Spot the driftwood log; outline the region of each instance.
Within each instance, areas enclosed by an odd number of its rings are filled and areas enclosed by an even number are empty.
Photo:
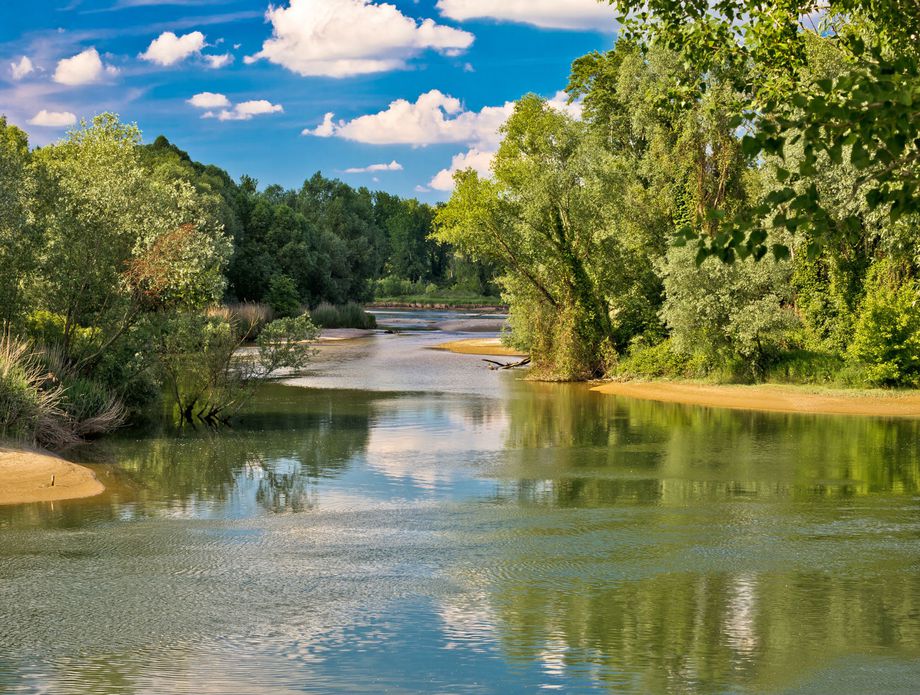
[[[491,370],[504,370],[511,369],[528,365],[532,362],[529,357],[518,361],[510,363],[500,362],[495,360],[485,359],[481,360],[487,363],[487,367]]]

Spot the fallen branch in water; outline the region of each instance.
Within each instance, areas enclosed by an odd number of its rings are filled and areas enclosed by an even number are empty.
[[[531,360],[529,357],[516,362],[510,363],[506,363],[488,359],[483,359],[482,361],[486,362],[489,369],[492,370],[506,370],[525,366],[530,364]]]

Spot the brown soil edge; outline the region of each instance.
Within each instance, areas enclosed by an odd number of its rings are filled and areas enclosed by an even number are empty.
[[[433,349],[447,351],[458,354],[467,354],[489,356],[525,357],[528,355],[501,344],[500,339],[496,338],[472,338],[443,343],[430,347]]]
[[[769,384],[752,386],[718,385],[666,382],[609,382],[591,388],[599,393],[653,401],[729,409],[773,412],[905,418],[920,418],[920,392],[819,391],[801,387]]]
[[[88,468],[71,463],[52,455],[45,453],[0,447],[0,506],[81,499],[95,496],[105,492],[105,487]],[[50,484],[54,475],[54,487]]]

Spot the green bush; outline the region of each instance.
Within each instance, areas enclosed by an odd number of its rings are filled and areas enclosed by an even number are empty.
[[[784,382],[802,384],[831,384],[839,382],[841,371],[844,367],[845,361],[843,357],[834,353],[797,349],[781,354],[769,368],[765,375],[765,380],[773,382]]]
[[[295,282],[288,275],[273,275],[270,281],[266,301],[276,316],[281,318],[297,316],[302,313],[301,300]]]
[[[617,376],[642,379],[669,378],[679,378],[692,376],[692,366],[689,358],[676,352],[669,338],[655,345],[647,345],[641,340],[633,342],[626,356],[617,363],[613,373]]]
[[[414,283],[408,280],[393,276],[387,276],[377,281],[375,288],[375,297],[382,298],[404,297],[415,294],[423,294],[425,291],[425,286],[420,283]]]
[[[883,263],[873,268],[867,282],[867,290],[857,323],[853,342],[850,347],[850,356],[855,362],[864,366],[865,374],[870,384],[882,386],[920,386],[920,289],[916,280],[900,280],[888,264]]]
[[[31,339],[34,344],[52,347],[62,345],[64,341],[66,319],[62,315],[42,310],[29,313],[24,322],[25,334]],[[74,354],[79,354],[93,344],[98,335],[98,330],[78,326],[74,331],[73,336],[74,345],[70,351]]]
[[[361,305],[353,303],[337,306],[327,303],[323,303],[310,312],[313,323],[322,328],[348,328],[371,329],[376,327],[376,320],[374,316],[365,312]]]

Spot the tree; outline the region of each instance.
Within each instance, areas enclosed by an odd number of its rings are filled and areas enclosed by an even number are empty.
[[[774,155],[777,178],[783,186],[768,192],[750,216],[733,218],[704,233],[688,228],[687,237],[696,238],[702,257],[711,253],[730,261],[737,255],[763,257],[770,227],[777,226],[791,232],[806,231],[810,237],[806,251],[814,258],[826,242],[856,237],[860,229],[857,217],[834,215],[833,204],[822,195],[814,179],[816,164],[822,155],[839,164],[846,158],[860,174],[850,194],[861,194],[871,209],[884,211],[893,221],[920,211],[920,91],[920,14],[912,0],[836,0],[816,11],[814,2],[777,0],[716,0],[712,2],[680,2],[676,0],[610,0],[623,14],[627,33],[645,45],[662,45],[679,51],[686,62],[703,74],[730,66],[743,99],[738,102],[735,125],[748,124],[743,143],[746,156]],[[846,66],[835,78],[809,79],[807,41],[818,32],[837,49]],[[693,81],[682,85],[683,99],[698,99],[702,86]],[[789,146],[801,146],[801,156],[794,162],[784,161]],[[777,243],[771,247],[777,258],[789,255],[788,246]]]
[[[35,193],[34,178],[31,170],[27,136],[24,132],[14,126],[8,125],[5,118],[0,118],[0,326],[17,318],[24,308],[22,278],[31,271],[34,260],[33,249],[40,243],[32,215],[33,200]]]
[[[616,290],[616,268],[622,255],[608,214],[607,191],[618,188],[618,172],[602,149],[588,136],[584,125],[552,109],[544,100],[532,95],[522,99],[503,128],[504,138],[493,165],[494,181],[485,180],[472,171],[458,172],[456,189],[449,203],[437,213],[435,239],[452,244],[475,259],[496,260],[506,272],[500,281],[511,307],[513,323],[532,351],[536,372],[548,378],[579,379],[603,373],[603,352],[612,348],[613,328],[605,291]]]

